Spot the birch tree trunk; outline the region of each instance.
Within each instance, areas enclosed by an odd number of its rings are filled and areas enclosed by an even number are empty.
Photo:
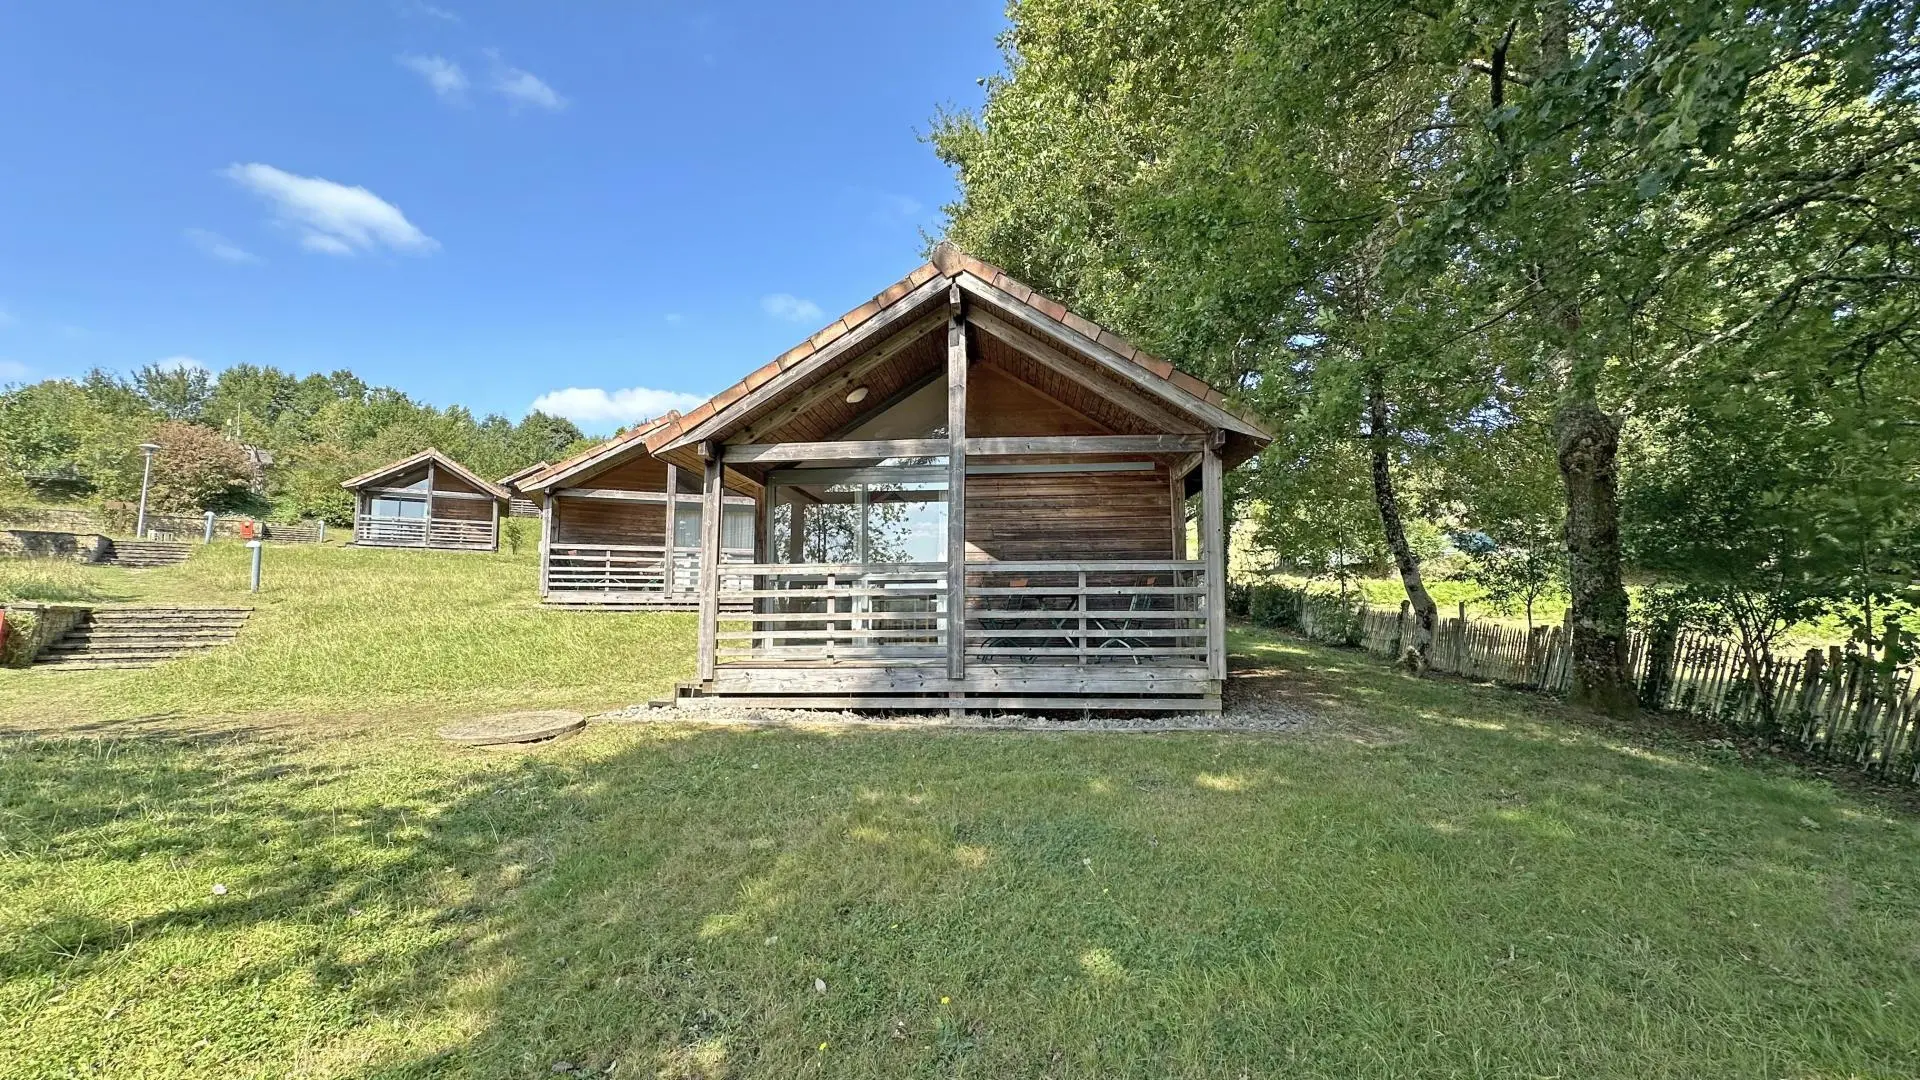
[[[1437,606],[1425,587],[1421,568],[1408,543],[1391,472],[1389,424],[1385,392],[1378,374],[1369,379],[1368,410],[1373,492],[1386,540],[1415,616],[1415,625],[1411,632],[1403,635],[1400,662],[1414,672],[1422,673],[1428,668],[1437,622]]]

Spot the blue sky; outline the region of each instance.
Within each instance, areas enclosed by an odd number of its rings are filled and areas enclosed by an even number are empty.
[[[919,138],[941,106],[977,106],[980,78],[1000,69],[1001,0],[956,3],[603,3],[387,0],[144,4],[23,0],[0,11],[0,384],[157,362],[270,364],[301,374],[344,367],[427,401],[519,417],[542,395],[594,432],[720,389],[911,269],[954,189],[951,175]]]

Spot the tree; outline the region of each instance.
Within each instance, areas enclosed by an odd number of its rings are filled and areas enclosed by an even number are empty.
[[[196,421],[201,419],[213,392],[211,378],[205,368],[182,363],[168,365],[152,364],[143,366],[134,374],[133,385],[140,397],[151,410],[168,419],[178,421]]]
[[[192,512],[223,509],[245,493],[253,475],[250,461],[237,443],[199,425],[167,420],[154,428],[150,439],[161,447],[154,457],[148,505],[163,512]]]

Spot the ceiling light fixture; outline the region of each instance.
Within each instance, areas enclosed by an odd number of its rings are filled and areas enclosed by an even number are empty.
[[[867,386],[862,385],[854,388],[846,395],[845,399],[848,404],[856,404],[862,401],[868,396],[869,390]]]

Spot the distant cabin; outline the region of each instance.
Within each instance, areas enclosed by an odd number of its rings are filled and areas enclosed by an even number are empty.
[[[726,536],[729,552],[751,539],[752,561],[701,564],[698,677],[680,695],[780,707],[981,710],[1219,710],[1226,671],[1224,476],[1273,440],[1260,422],[1232,406],[1225,394],[983,262],[943,243],[931,261],[686,415],[664,419],[643,434],[646,452],[659,457],[700,454],[704,542]],[[713,515],[734,484],[761,487],[761,514],[750,533],[719,529]],[[1189,550],[1190,521],[1200,546]]]
[[[354,546],[494,551],[498,548],[500,517],[509,497],[506,490],[483,479],[435,449],[430,449],[345,481],[341,486],[355,494]]]
[[[548,605],[636,610],[694,610],[698,607],[703,528],[703,500],[699,485],[703,467],[696,453],[685,451],[656,456],[645,447],[644,435],[677,413],[637,426],[570,459],[514,481],[521,495],[542,507],[540,596]],[[731,473],[721,506],[718,546],[722,564],[752,561],[758,487]]]
[[[510,474],[496,482],[497,486],[508,492],[508,517],[537,518],[541,513],[538,500],[527,495],[519,486],[521,482],[551,468],[551,463],[543,461]]]

